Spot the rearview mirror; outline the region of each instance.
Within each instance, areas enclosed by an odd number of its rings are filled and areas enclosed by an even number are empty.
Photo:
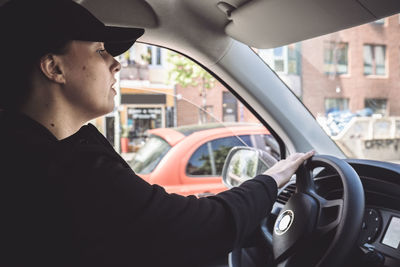
[[[267,152],[262,150],[250,147],[243,147],[239,146],[237,147],[233,147],[228,154],[223,167],[222,174],[222,178],[225,185],[229,188],[233,187],[238,186],[245,181],[253,178],[259,174],[261,174],[264,172],[277,162],[275,158]]]

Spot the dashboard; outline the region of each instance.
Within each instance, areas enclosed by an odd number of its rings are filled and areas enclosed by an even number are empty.
[[[353,167],[360,177],[365,193],[365,206],[363,222],[360,231],[358,244],[355,245],[358,253],[352,253],[351,259],[352,263],[347,266],[354,266],[355,262],[364,266],[400,266],[400,165],[392,163],[366,160],[354,160],[348,159],[347,162]],[[317,193],[327,199],[338,199],[342,197],[342,186],[339,176],[332,170],[325,168],[320,168],[314,171],[314,177]],[[277,200],[273,209],[273,213],[279,211],[288,200],[296,191],[295,181],[292,181],[279,191]]]

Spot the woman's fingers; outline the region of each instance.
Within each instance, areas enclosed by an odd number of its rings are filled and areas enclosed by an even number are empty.
[[[314,151],[310,151],[306,153],[297,153],[300,154],[296,160],[296,164],[297,166],[296,171],[298,167],[305,161],[309,158],[313,156],[315,152]]]
[[[278,185],[278,187],[280,187],[288,182],[291,177],[296,171],[301,164],[306,160],[314,155],[315,151],[310,151],[306,153],[295,153],[290,155],[287,159],[279,161],[264,173],[265,174],[270,176],[274,178]]]

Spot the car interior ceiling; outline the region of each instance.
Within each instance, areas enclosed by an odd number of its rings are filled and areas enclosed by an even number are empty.
[[[146,29],[146,33],[139,41],[185,50],[185,46],[193,46],[205,52],[217,46],[204,44],[205,48],[200,44],[204,39],[217,38],[219,42],[229,43],[229,36],[256,48],[268,48],[280,46],[358,25],[400,12],[400,2],[396,0],[385,0],[384,6],[380,0],[364,0],[350,1],[346,0],[328,1],[307,0],[303,1],[290,0],[274,1],[256,1],[240,0],[212,1],[180,0],[168,1],[150,0],[146,1],[132,0],[120,0],[117,5],[113,2],[105,0],[75,0],[86,7],[104,22],[110,25],[132,27],[141,27]],[[207,29],[201,34],[194,34],[189,30],[194,27],[198,28],[202,26]],[[216,51],[214,57],[220,56],[221,51]],[[221,40],[225,34],[228,40]],[[0,0],[1,5],[7,0]],[[179,12],[181,16],[173,16]],[[253,14],[264,14],[259,16]]]
[[[118,5],[106,0],[79,0],[78,2],[85,6],[106,23],[112,25],[124,26],[143,27],[152,35],[156,35],[157,29],[168,32],[173,35],[173,31],[185,31],[178,25],[192,26],[197,26],[190,24],[199,23],[207,25],[209,29],[218,32],[224,31],[228,36],[257,48],[268,48],[280,46],[336,31],[379,19],[396,13],[400,11],[400,2],[395,0],[386,0],[384,6],[380,0],[366,0],[350,1],[346,0],[330,1],[317,1],[313,0],[297,1],[293,0],[271,1],[248,1],[244,0],[208,1],[159,1],[155,0],[143,1],[124,0],[118,1]],[[205,36],[197,36],[198,41],[203,40]],[[172,16],[178,12],[181,16]],[[143,40],[149,39],[144,35]]]

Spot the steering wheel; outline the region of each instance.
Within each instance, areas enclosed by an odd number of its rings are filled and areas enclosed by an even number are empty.
[[[274,255],[276,267],[310,266],[309,262],[305,264],[309,258],[314,258],[312,265],[320,267],[329,267],[340,266],[349,251],[354,248],[361,227],[364,210],[364,191],[359,176],[348,163],[332,156],[320,155],[313,157],[303,164],[296,172],[296,182],[297,190],[282,209],[275,222],[272,232],[263,224],[262,229],[267,245],[271,247]],[[340,177],[343,187],[342,199],[328,200],[317,194],[312,174],[312,170],[317,167],[325,167],[335,170]],[[329,235],[330,241],[321,252],[319,248],[323,247],[323,240]],[[315,261],[314,255],[318,250],[319,256]]]

